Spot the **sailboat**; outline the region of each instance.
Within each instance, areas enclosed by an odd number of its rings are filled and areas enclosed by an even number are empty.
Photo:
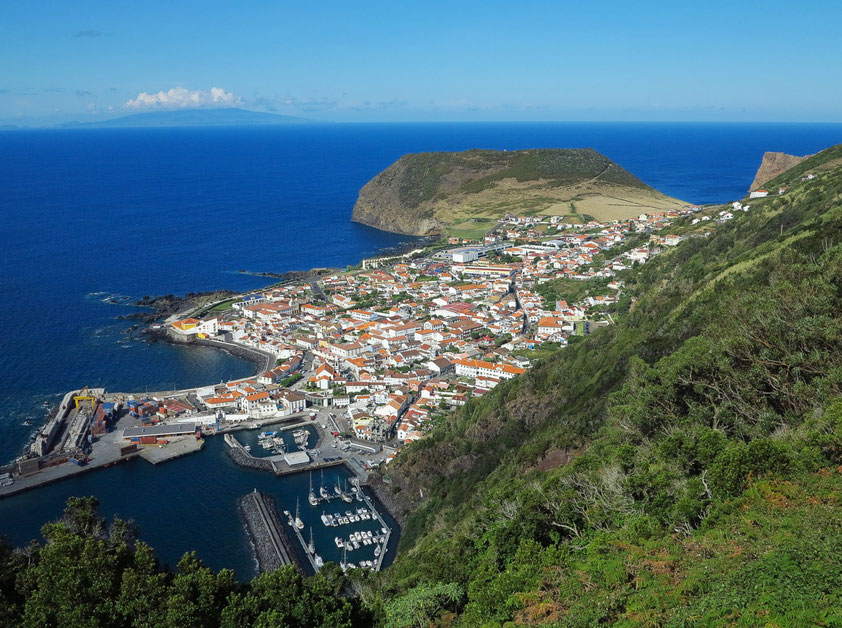
[[[314,544],[312,526],[310,528],[310,537],[307,549],[310,554],[314,554],[315,552],[315,548]]]
[[[352,497],[347,491],[347,480],[345,483],[345,491],[340,492],[340,495],[341,499],[347,503],[351,503],[353,498]]]
[[[342,560],[340,563],[340,567],[342,568],[343,572],[347,570],[348,569],[347,554],[347,546],[346,544],[343,550],[343,555]]]
[[[309,491],[308,500],[311,506],[315,506],[318,505],[318,500],[313,490],[312,479],[312,472],[310,472],[310,486]]]
[[[327,490],[324,485],[324,474],[322,469],[321,472],[321,477],[320,488],[319,492],[321,497],[324,499],[329,499],[330,496],[328,491]]]
[[[297,498],[296,507],[295,526],[299,529],[303,529],[304,525],[303,521],[300,518],[300,514],[299,501]]]

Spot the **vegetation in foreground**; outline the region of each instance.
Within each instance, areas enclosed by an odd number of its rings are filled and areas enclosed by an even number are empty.
[[[842,177],[842,168],[827,165],[842,154],[838,146],[806,161],[773,182],[791,187],[786,195],[753,202],[751,211],[716,227],[686,228],[686,242],[623,276],[625,296],[611,312],[617,323],[542,359],[535,368],[448,416],[429,436],[404,450],[386,476],[397,496],[415,500],[421,486],[426,500],[415,503],[403,532],[401,554],[385,573],[344,576],[332,567],[307,581],[284,569],[240,586],[229,572],[213,573],[188,554],[173,574],[160,571],[147,546],[134,541],[125,523],[104,524],[88,500],[70,502],[66,521],[45,526],[46,544],[0,552],[0,614],[7,625],[368,625],[405,626],[598,625],[842,625]],[[816,180],[800,182],[804,172],[817,172]]]

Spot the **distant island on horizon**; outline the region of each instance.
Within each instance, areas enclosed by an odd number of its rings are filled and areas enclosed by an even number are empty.
[[[164,110],[136,113],[109,119],[83,122],[78,120],[42,126],[33,126],[6,124],[0,126],[0,130],[62,129],[85,128],[140,128],[163,127],[247,126],[288,125],[326,123],[306,118],[263,112],[253,111],[240,108],[214,108],[208,109],[195,108],[191,109]]]

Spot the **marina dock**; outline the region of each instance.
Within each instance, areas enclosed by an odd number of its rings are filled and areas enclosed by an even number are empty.
[[[352,510],[346,511],[346,516],[336,515],[327,515],[322,511],[321,522],[329,529],[347,525],[355,526],[362,518],[364,527],[366,521],[378,524],[378,529],[372,536],[372,530],[352,530],[350,536],[335,537],[337,547],[344,548],[340,565],[344,570],[358,566],[346,558],[349,552],[361,550],[363,545],[374,546],[373,560],[366,559],[360,562],[359,568],[366,568],[376,571],[381,570],[391,537],[392,531],[372,501],[362,489],[358,481],[352,480],[353,490],[338,492],[327,497],[316,497],[321,491],[314,491],[311,477],[309,494],[307,500],[312,508],[322,504],[328,504],[336,498],[346,502],[350,500],[364,503],[368,508],[358,508],[355,515]],[[320,556],[318,546],[313,543],[312,527],[310,531],[310,543],[306,540],[298,524],[304,526],[300,514],[300,498],[296,504],[295,514],[285,510],[284,514],[313,570],[318,571],[323,564],[324,548]]]
[[[313,573],[317,573],[323,564],[314,547],[312,553],[307,541],[302,537],[301,531],[290,513],[288,520],[290,526],[302,548],[304,554],[308,560]]]
[[[307,471],[313,471],[338,466],[345,462],[341,460],[323,461],[311,460],[307,463],[290,465],[283,454],[259,457],[252,455],[238,439],[231,433],[224,433],[223,437],[226,444],[233,450],[237,452],[236,456],[246,462],[246,466],[258,468],[271,466],[271,470],[278,476],[282,476]]]
[[[392,532],[391,526],[387,524],[371,500],[362,489],[358,481],[354,480],[358,494],[362,496],[363,500],[366,504],[373,515],[379,522],[382,528],[386,530],[385,539],[382,545],[382,550],[379,556],[376,557],[374,571],[380,571],[387,551]]]

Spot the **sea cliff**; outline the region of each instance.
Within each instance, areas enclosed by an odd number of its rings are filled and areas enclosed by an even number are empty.
[[[751,185],[750,190],[754,190],[760,188],[770,181],[811,156],[809,155],[801,157],[787,154],[782,152],[775,152],[771,151],[764,154],[759,168]]]

